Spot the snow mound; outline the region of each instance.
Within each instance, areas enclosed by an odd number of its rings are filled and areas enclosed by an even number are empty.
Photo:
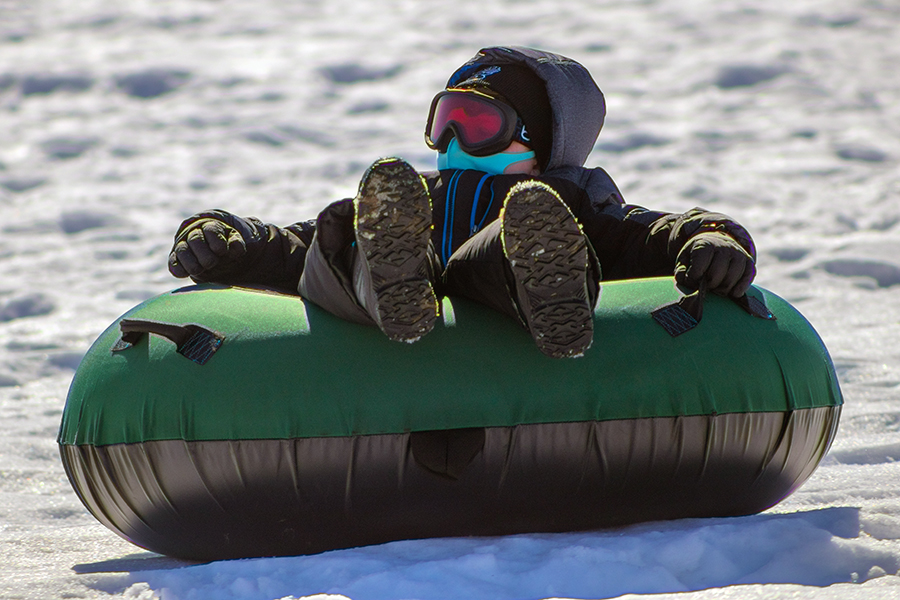
[[[578,598],[611,598],[627,593],[643,594],[690,591],[735,584],[794,583],[818,587],[896,573],[900,565],[896,556],[858,543],[860,525],[858,508],[834,508],[790,514],[650,524],[612,532],[407,541],[300,557],[216,562],[199,566],[133,573],[125,597],[139,597],[141,590],[161,590],[164,600],[214,597],[218,600],[266,600],[309,594],[339,594],[355,600],[447,599],[502,600],[555,597]],[[896,521],[884,519],[868,525],[886,535],[896,533]]]

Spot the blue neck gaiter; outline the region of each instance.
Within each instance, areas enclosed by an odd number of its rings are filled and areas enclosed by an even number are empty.
[[[494,175],[501,174],[511,164],[535,157],[534,151],[529,151],[517,153],[499,153],[482,157],[470,155],[462,150],[454,137],[449,143],[446,153],[438,153],[438,170],[451,169],[467,169],[480,171]]]

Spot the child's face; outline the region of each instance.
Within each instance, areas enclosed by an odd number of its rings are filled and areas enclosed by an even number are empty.
[[[528,159],[510,164],[503,172],[503,174],[522,174],[536,176],[540,174],[536,159],[533,157]],[[513,141],[502,153],[517,153],[530,151],[529,147],[517,141]]]

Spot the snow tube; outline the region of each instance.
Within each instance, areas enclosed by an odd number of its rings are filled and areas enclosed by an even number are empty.
[[[700,323],[678,312],[686,303],[670,278],[605,283],[595,314],[595,343],[582,359],[553,360],[542,355],[524,330],[493,311],[463,300],[444,301],[443,317],[430,335],[413,345],[389,342],[378,330],[345,322],[296,297],[257,290],[206,285],[178,289],[144,302],[115,322],[93,345],[78,368],[69,391],[58,440],[66,473],[83,503],[98,520],[133,543],[159,553],[194,560],[303,554],[401,539],[585,530],[652,520],[751,514],[775,505],[809,477],[827,451],[836,432],[842,400],[831,359],[811,325],[786,301],[759,287],[750,290],[753,311],[721,297],[707,297]]]

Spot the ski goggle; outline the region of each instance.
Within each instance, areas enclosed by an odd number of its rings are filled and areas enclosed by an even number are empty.
[[[486,156],[501,152],[507,148],[512,141],[518,141],[530,147],[531,142],[520,118],[512,107],[494,98],[473,90],[447,90],[437,94],[432,103],[425,131],[426,144],[432,149],[445,153],[451,139],[455,138],[463,151],[474,156]]]

